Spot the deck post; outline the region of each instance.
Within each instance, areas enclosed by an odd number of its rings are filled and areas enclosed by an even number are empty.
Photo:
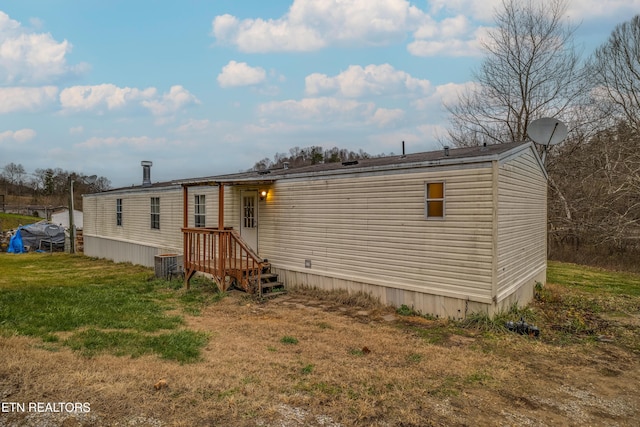
[[[187,233],[183,231],[183,261],[184,283],[187,290],[190,286],[190,276],[187,272],[186,266],[187,260],[188,250]],[[183,184],[183,228],[187,229],[188,225],[188,186]]]
[[[224,184],[220,183],[217,185],[219,186],[218,205],[218,229],[220,230],[224,230]]]
[[[218,199],[218,230],[221,232],[217,234],[219,239],[218,268],[219,276],[221,279],[220,287],[223,292],[226,261],[226,254],[227,246],[226,235],[223,233],[224,229],[224,183],[218,183],[219,190]]]

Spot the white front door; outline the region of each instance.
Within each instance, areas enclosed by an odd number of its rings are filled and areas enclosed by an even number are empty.
[[[240,234],[247,244],[257,253],[258,249],[258,191],[241,191],[241,203]]]

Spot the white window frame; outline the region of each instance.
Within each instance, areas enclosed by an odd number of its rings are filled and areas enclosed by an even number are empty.
[[[123,227],[123,216],[122,218],[123,212],[123,208],[122,210],[123,204],[123,199],[121,198],[117,198],[116,201],[116,225],[121,227],[122,225]]]
[[[206,199],[205,195],[194,195],[194,227],[206,227]]]
[[[150,228],[160,230],[160,197],[151,197],[150,206]]]

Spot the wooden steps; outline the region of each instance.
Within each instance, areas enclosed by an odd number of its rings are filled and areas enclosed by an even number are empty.
[[[269,263],[265,262],[262,269],[260,276],[260,295],[263,297],[274,297],[286,293],[286,291],[283,283],[278,280],[278,275],[274,273],[271,273],[271,267]]]
[[[230,228],[220,228],[216,229],[201,227],[190,228],[186,227],[182,229],[184,237],[184,278],[185,286],[188,290],[190,278],[197,272],[210,273],[221,291],[225,291],[232,286],[251,294],[257,294],[261,297],[266,296],[274,296],[285,292],[283,283],[278,280],[278,275],[271,272],[271,266],[267,259],[262,259],[242,238],[239,233]]]

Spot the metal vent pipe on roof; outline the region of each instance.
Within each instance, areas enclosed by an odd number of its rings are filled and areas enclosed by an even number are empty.
[[[143,161],[142,160],[141,165],[143,168],[143,180],[142,185],[143,187],[147,187],[152,185],[150,175],[150,170],[152,165],[152,161]]]
[[[444,156],[449,156],[449,146],[444,146]]]

